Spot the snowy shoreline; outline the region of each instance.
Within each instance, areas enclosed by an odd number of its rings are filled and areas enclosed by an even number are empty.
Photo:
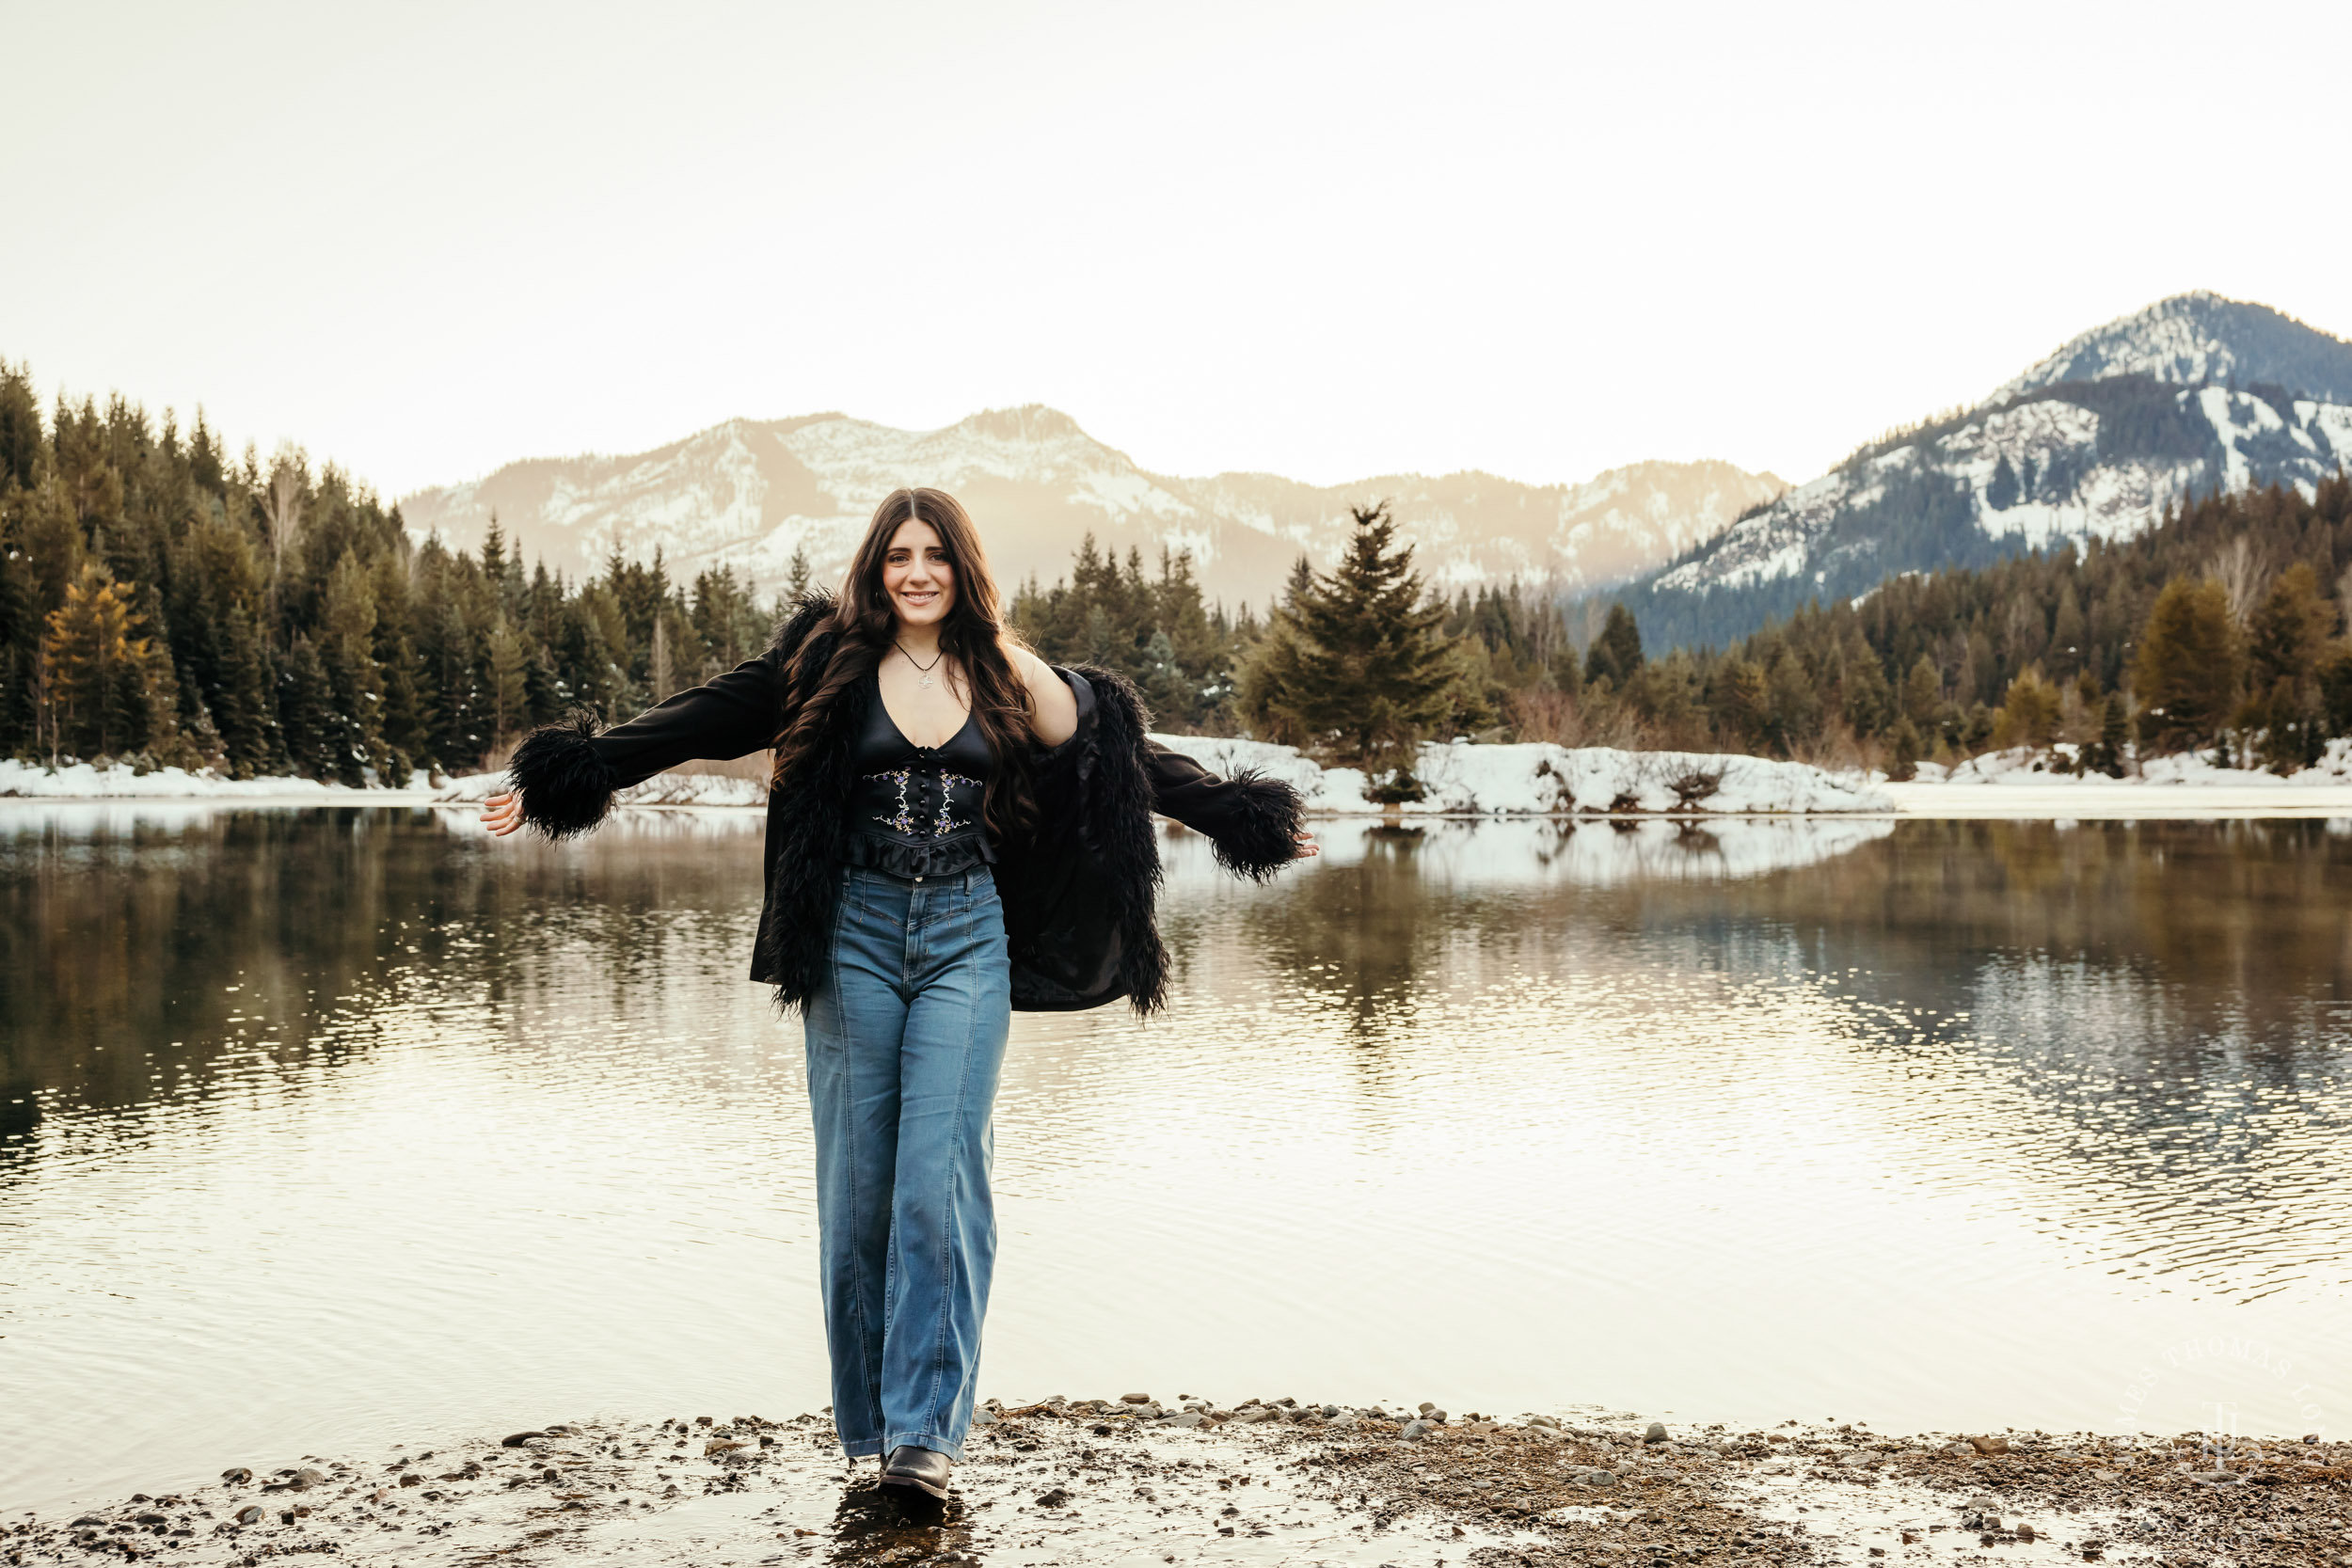
[[[1734,754],[1567,748],[1549,743],[1424,745],[1416,770],[1426,798],[1391,807],[1367,799],[1368,778],[1359,768],[1322,767],[1291,747],[1220,737],[1159,736],[1159,741],[1223,775],[1248,768],[1298,788],[1311,816],[1407,819],[1551,816],[1713,817],[1842,816],[1952,818],[2352,817],[2352,740],[2332,741],[2319,764],[2291,776],[2217,767],[2195,754],[2151,759],[2137,775],[2121,779],[2055,770],[2073,764],[2072,748],[1988,753],[1948,769],[1922,763],[1917,780],[1895,784],[1883,775]],[[437,787],[420,771],[403,787],[354,787],[301,778],[229,779],[170,768],[147,771],[77,764],[58,769],[0,760],[0,801],[162,800],[280,806],[473,805],[503,786],[502,772],[453,777]],[[718,773],[664,773],[621,793],[617,804],[631,808],[741,809],[764,806],[767,789],[758,779]]]
[[[1886,813],[1894,801],[1873,783],[1836,776],[1808,765],[1734,755],[1565,748],[1548,743],[1424,745],[1416,769],[1427,798],[1391,808],[1365,798],[1370,780],[1359,768],[1322,767],[1291,747],[1223,738],[1163,736],[1157,739],[1223,775],[1248,768],[1297,787],[1311,816],[1523,816],[1692,813],[1713,816]],[[81,763],[54,771],[19,763],[0,761],[0,799],[77,800],[198,799],[261,803],[343,804],[476,803],[504,786],[502,772],[458,776],[437,790],[419,773],[407,788],[356,788],[302,779],[230,780],[168,768],[135,774],[125,766],[101,769]],[[664,773],[621,793],[623,806],[751,807],[765,803],[766,784],[757,779],[723,774]]]

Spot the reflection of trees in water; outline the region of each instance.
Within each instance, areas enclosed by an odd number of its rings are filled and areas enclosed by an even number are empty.
[[[2317,820],[2222,822],[1916,822],[1844,860],[1696,899],[1676,887],[1645,890],[1645,924],[1677,931],[1727,902],[1740,927],[1783,928],[1804,955],[1804,968],[1850,1004],[1853,1047],[1894,1061],[1908,1086],[1904,1123],[1923,1132],[1929,1163],[1952,1163],[1949,1179],[1974,1186],[1992,1169],[2032,1187],[2065,1230],[2116,1238],[2099,1248],[2129,1275],[2172,1275],[2248,1299],[2340,1272],[2344,1227],[2331,1221],[2281,1230],[2280,1214],[2312,1213],[2324,1194],[2340,1190],[2344,1110],[2340,1069],[2352,1024],[2345,1008],[2351,844]]]
[[[1287,895],[1251,899],[1242,919],[1242,942],[1253,956],[1276,965],[1294,992],[1347,1017],[1351,1034],[1365,1042],[1410,1025],[1421,1004],[1439,990],[1470,990],[1591,963],[1598,951],[1623,962],[1626,940],[1660,938],[1644,917],[1644,891],[1661,882],[1696,897],[1690,930],[1680,933],[1692,963],[1753,971],[1758,946],[1769,947],[1778,968],[1789,953],[1785,927],[1757,929],[1737,916],[1734,888],[1744,880],[1848,854],[1893,831],[1884,820],[1781,819],[1709,822],[1536,818],[1369,829],[1359,860],[1337,853],[1296,879]],[[1169,933],[1181,965],[1190,945],[1225,942],[1229,934],[1179,916]]]
[[[1252,901],[1244,923],[1251,944],[1291,976],[1305,1002],[1343,1014],[1352,1038],[1376,1045],[1409,1026],[1417,995],[1428,980],[1430,947],[1458,911],[1435,902],[1422,886],[1414,858],[1424,835],[1419,828],[1372,829],[1359,860],[1319,868],[1298,897]]]
[[[1677,838],[1666,824],[1643,824],[1637,835],[1595,824],[1443,825],[1421,839],[1375,838],[1359,864],[1332,863],[1300,879],[1292,895],[1253,899],[1237,928],[1202,938],[1241,943],[1299,994],[1344,1016],[1363,1070],[1386,1085],[1391,1045],[1427,1032],[1446,999],[1508,998],[1513,983],[1619,972],[1671,998],[1676,981],[1788,982],[1836,1000],[1822,1025],[1884,1068],[1883,1125],[1917,1140],[1922,1177],[1972,1190],[1997,1183],[2042,1191],[2053,1224],[2131,1240],[2108,1248],[2134,1273],[2178,1271],[2201,1283],[2254,1293],[2308,1278],[2344,1227],[2321,1225],[2289,1245],[2273,1237],[2277,1213],[2308,1208],[2340,1180],[2343,1053],[2352,1036],[2351,840],[2312,820],[2219,823],[1910,822],[1837,842],[1842,853],[1809,856],[1806,835],[1737,843],[1738,824]],[[1788,868],[1746,876],[1761,844]]]
[[[464,996],[490,1008],[580,973],[584,950],[621,1013],[660,1006],[662,990],[688,972],[746,962],[745,928],[759,894],[756,831],[725,834],[751,848],[714,854],[709,832],[666,832],[660,821],[610,825],[594,845],[562,849],[522,842],[493,846],[428,810],[344,808],[294,812],[217,810],[159,825],[132,818],[66,832],[30,817],[0,825],[0,1094],[11,1117],[0,1133],[28,1132],[44,1098],[117,1110],[203,1092],[224,1073],[267,1073],[298,1091],[299,1073],[366,1045],[382,1009],[404,999]]]
[[[2139,1009],[2156,1028],[2125,1050],[2163,1053],[2200,1037],[2239,1037],[2289,1049],[2309,1041],[2315,1022],[2349,979],[2345,894],[2352,889],[2352,845],[2317,820],[2201,822],[1908,822],[1895,835],[1809,872],[1726,887],[1721,894],[1743,918],[1785,923],[1801,935],[1821,973],[1861,972],[1845,982],[1859,995],[1969,1009],[1987,967],[2030,958],[2107,972],[2147,998]],[[1645,893],[1650,922],[1671,924],[1691,916],[1688,890],[1652,887]]]
[[[1170,887],[1168,939],[1188,983],[1260,986],[1268,1026],[1347,1039],[1359,1086],[1409,1108],[1416,1049],[1538,981],[1552,991],[1579,976],[1616,998],[1682,997],[1737,1010],[1736,987],[1786,980],[1838,999],[1823,1024],[1883,1072],[1886,1124],[1919,1136],[1921,1168],[1971,1188],[1998,1178],[2045,1185],[2053,1217],[2109,1230],[2157,1205],[2200,1211],[2161,1220],[2146,1268],[2190,1267],[2185,1236],[2233,1269],[2228,1229],[2302,1204],[2333,1174],[2345,1040],[2352,841],[2315,822],[2082,824],[1997,822],[1613,824],[1537,821],[1372,831],[1358,859],[1338,830],[1331,857],[1263,889],[1233,885],[1191,845]],[[141,1106],[221,1098],[259,1079],[290,1095],[308,1093],[316,1070],[394,1032],[413,1045],[458,1023],[504,1050],[567,1050],[603,1031],[641,1042],[751,1037],[744,1023],[708,1026],[732,997],[765,1006],[741,977],[758,894],[758,820],[752,814],[623,819],[579,847],[489,844],[425,811],[221,811],[66,833],[24,814],[0,817],[0,1099],[1,1134],[28,1132],[43,1099],[131,1114],[81,1121],[104,1136],[137,1136]],[[2308,1251],[2269,1247],[2260,1270],[2307,1269]],[[2317,1224],[2297,1248],[2341,1244],[2341,1226]],[[0,1179],[35,1139],[0,1140]]]

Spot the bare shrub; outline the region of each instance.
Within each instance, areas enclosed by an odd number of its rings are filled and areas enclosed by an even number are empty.
[[[1724,774],[1722,768],[1711,769],[1692,768],[1667,780],[1666,787],[1677,798],[1677,809],[1686,811],[1696,809],[1699,803],[1711,797],[1719,790]]]
[[[1555,688],[1520,689],[1509,693],[1505,702],[1506,718],[1519,740],[1548,742],[1572,748],[1583,745],[1586,726],[1578,703]]]

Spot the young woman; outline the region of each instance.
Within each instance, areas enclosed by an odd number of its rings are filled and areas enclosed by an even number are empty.
[[[531,734],[513,757],[510,790],[486,801],[484,823],[501,837],[527,823],[558,839],[594,828],[618,790],[686,760],[774,752],[766,835],[766,893],[750,974],[803,1012],[818,1171],[820,1262],[836,1430],[848,1456],[887,1454],[881,1479],[943,1497],[970,1422],[995,1237],[990,1181],[993,1106],[1012,1009],[1080,1009],[1125,997],[1140,1015],[1161,1006],[1167,961],[1152,912],[1161,874],[1152,814],[1161,812],[1208,835],[1226,868],[1257,880],[1315,849],[1289,785],[1243,774],[1224,781],[1149,739],[1147,716],[1128,683],[1107,671],[1050,668],[1009,633],[972,520],[949,495],[930,488],[897,490],[879,506],[838,599],[814,594],[790,610],[769,652],[610,731],[584,721]]]

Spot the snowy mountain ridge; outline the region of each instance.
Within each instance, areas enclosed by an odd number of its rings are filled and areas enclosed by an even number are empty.
[[[1268,474],[1233,473],[1190,480],[1150,473],[1052,407],[1029,406],[985,411],[936,431],[906,431],[833,413],[770,421],[735,419],[646,453],[520,461],[471,483],[437,487],[402,499],[403,520],[419,540],[433,532],[470,548],[492,513],[525,554],[575,576],[598,572],[611,553],[644,562],[659,547],[675,576],[723,562],[771,588],[786,578],[794,549],[803,547],[819,580],[838,577],[881,497],[902,483],[933,483],[959,496],[982,524],[993,566],[1005,587],[1033,573],[1048,582],[1063,575],[1083,532],[1123,555],[1132,545],[1154,563],[1161,547],[1188,552],[1211,594],[1264,604],[1300,553],[1327,562],[1347,531],[1349,504],[1390,498],[1427,579],[1450,588],[1549,577],[1570,591],[1625,580],[1722,531],[1740,512],[1780,493],[1782,481],[1719,462],[1631,464],[1576,485],[1530,485],[1480,473],[1381,476],[1344,485],[1315,486]]]
[[[2073,340],[1970,411],[1863,448],[1838,467],[1747,515],[1627,592],[1646,638],[1656,643],[1726,642],[1817,599],[1854,598],[1899,573],[1985,564],[2011,554],[2096,539],[2121,541],[2150,528],[2175,500],[2192,494],[2282,483],[2305,491],[2352,464],[2352,346],[2267,309],[2203,293],[2176,296]]]
[[[2271,384],[2331,403],[2352,404],[2352,343],[2318,331],[2265,305],[2232,300],[2206,290],[2173,296],[2078,336],[1995,391],[1988,402],[1994,404],[2062,384],[2136,373],[2178,386]]]

